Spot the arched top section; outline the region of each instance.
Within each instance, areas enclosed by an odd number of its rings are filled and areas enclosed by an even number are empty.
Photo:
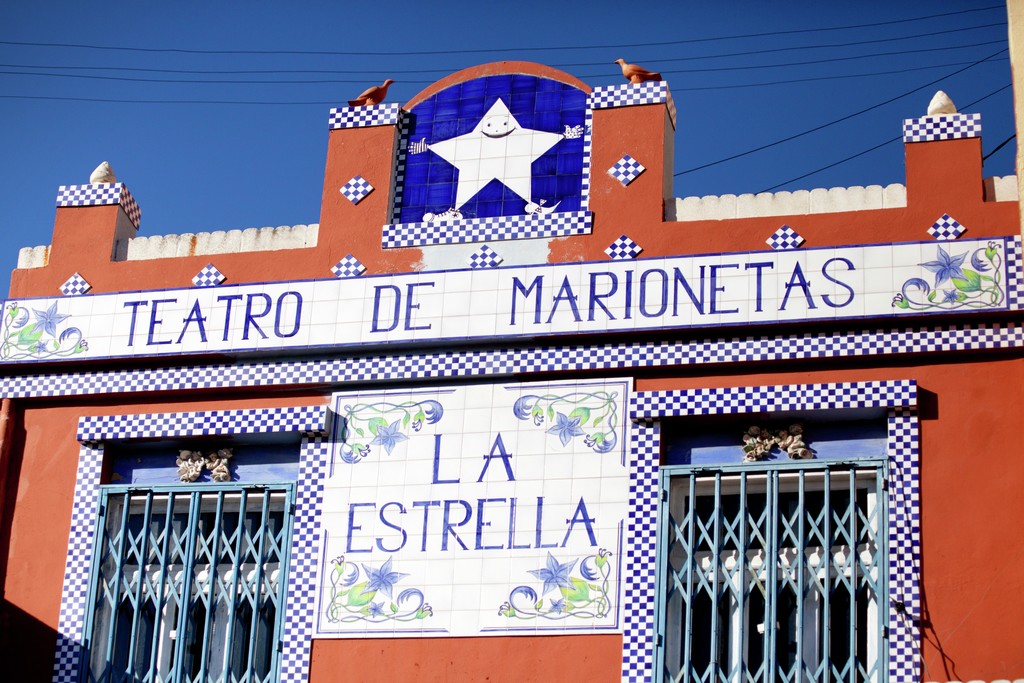
[[[592,92],[592,88],[581,80],[560,70],[533,62],[519,61],[503,61],[489,63],[467,68],[454,73],[438,81],[424,89],[402,107],[407,111],[439,92],[453,85],[485,76],[515,74],[523,74],[553,80],[570,85],[581,90],[588,95]]]

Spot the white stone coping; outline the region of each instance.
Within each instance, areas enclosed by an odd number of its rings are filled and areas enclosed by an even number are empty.
[[[677,198],[674,203],[666,206],[666,220],[683,222],[687,221],[714,220],[770,216],[782,216],[845,212],[863,210],[902,208],[907,206],[905,185],[892,184],[885,187],[878,185],[829,188],[768,193]],[[1012,201],[1017,199],[1016,176],[984,178],[985,201]]]
[[[137,237],[129,240],[126,261],[136,261],[187,256],[268,251],[313,247],[317,245],[319,224],[257,228],[199,233],[190,233]],[[50,245],[24,248],[19,251],[18,268],[33,268],[42,267],[48,264]]]

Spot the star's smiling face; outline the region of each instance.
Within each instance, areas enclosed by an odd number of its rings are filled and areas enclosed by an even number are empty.
[[[516,127],[514,119],[509,115],[495,115],[487,117],[481,122],[480,129],[481,133],[488,138],[495,139],[506,137],[515,131]]]

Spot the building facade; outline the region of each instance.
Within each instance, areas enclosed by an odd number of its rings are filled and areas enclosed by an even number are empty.
[[[160,237],[138,235],[142,210],[123,183],[61,186],[51,246],[22,249],[0,329],[2,646],[19,681],[488,681],[995,680],[1024,676],[1022,550],[1011,531],[1024,514],[1016,419],[1024,379],[1020,226],[1015,178],[982,178],[980,115],[949,114],[904,120],[906,184],[771,194],[675,199],[672,190],[676,111],[665,81],[593,88],[569,75],[531,62],[499,62],[457,72],[409,101],[332,110],[319,225]]]

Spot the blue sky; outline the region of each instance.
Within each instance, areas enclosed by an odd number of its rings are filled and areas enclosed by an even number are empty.
[[[616,57],[660,71],[669,83],[679,114],[676,136],[675,196],[755,192],[904,182],[903,148],[898,139],[902,119],[923,115],[935,90],[944,88],[963,111],[982,112],[985,155],[1014,134],[1004,6],[993,0],[831,3],[779,2],[552,3],[529,0],[513,4],[395,0],[387,3],[284,2],[216,3],[1,3],[0,10],[0,278],[4,294],[20,248],[50,243],[58,185],[84,183],[98,162],[108,160],[142,206],[144,236],[318,222],[329,109],[389,77],[396,80],[387,99],[404,103],[432,82],[458,69],[495,60],[530,60],[556,66],[595,86],[622,83]],[[985,175],[1011,175],[1016,146],[1013,140],[985,161]]]

